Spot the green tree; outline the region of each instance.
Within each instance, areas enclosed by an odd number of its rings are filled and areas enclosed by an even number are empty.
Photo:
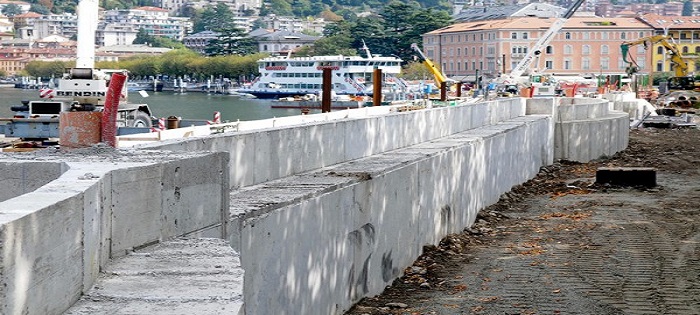
[[[416,61],[409,61],[402,69],[401,77],[407,80],[419,80],[432,79],[432,74],[426,67],[422,62]]]
[[[683,4],[682,12],[682,16],[693,16],[693,2],[689,0],[686,0]]]
[[[292,5],[288,2],[284,0],[269,0],[269,6],[264,8],[266,8],[265,13],[268,14],[275,14],[279,16],[289,16],[293,15]],[[262,10],[260,15],[263,15]]]
[[[194,33],[208,30],[211,31],[217,31],[230,28],[235,27],[234,20],[233,21],[234,15],[230,8],[224,3],[219,2],[215,7],[210,5],[203,8],[203,9],[196,12],[193,18],[193,29]]]
[[[151,43],[154,41],[154,37],[148,34],[146,30],[144,28],[140,28],[138,31],[134,40],[132,43],[135,44],[146,44]]]
[[[220,34],[217,38],[210,41],[205,49],[205,53],[210,56],[221,55],[248,55],[257,52],[257,45],[254,39],[246,36],[245,31],[235,27],[222,30]]]
[[[11,3],[3,7],[2,11],[0,12],[6,16],[11,17],[22,13],[22,10],[17,4]]]
[[[184,44],[178,41],[168,38],[159,36],[155,36],[149,35],[145,29],[141,28],[137,33],[136,37],[132,43],[135,44],[147,44],[153,47],[161,47],[177,49],[181,48],[185,48]]]
[[[41,61],[30,61],[25,68],[25,70],[30,76],[37,77],[42,77],[46,78],[53,77],[60,77],[68,67],[68,63],[60,61],[45,62]]]
[[[40,4],[36,3],[35,4],[31,4],[30,9],[29,11],[44,15],[46,15],[51,14],[51,10],[46,7]]]

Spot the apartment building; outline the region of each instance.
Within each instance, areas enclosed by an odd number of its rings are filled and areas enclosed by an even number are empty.
[[[34,37],[37,38],[42,38],[54,35],[59,35],[70,38],[77,35],[77,15],[69,13],[62,14],[58,14],[42,15],[38,17],[33,21]]]
[[[655,34],[663,35],[667,35],[673,38],[671,44],[675,46],[682,55],[687,64],[690,71],[700,74],[700,33],[700,17],[696,16],[665,16],[653,14],[647,14],[637,18],[653,28]],[[664,48],[659,45],[655,45],[652,49],[652,57],[650,65],[653,65],[653,71],[660,72],[673,71],[673,67]]]
[[[151,36],[156,36],[167,37],[175,40],[182,41],[184,37],[192,28],[192,23],[189,18],[175,17],[170,17],[168,10],[155,7],[140,7],[135,9],[123,10],[110,10],[104,12],[104,21],[105,25],[115,24],[120,25],[132,25],[136,30],[143,29]]]
[[[269,16],[260,17],[260,21],[264,24],[264,28],[281,31],[300,33],[304,31],[312,31],[320,34],[328,23],[323,18],[309,19],[301,19],[293,17],[277,16],[273,14],[267,15]]]
[[[551,18],[524,17],[495,20],[459,23],[427,33],[423,35],[423,52],[435,63],[441,66],[442,71],[449,77],[472,76],[478,71],[486,78],[493,78],[503,73],[509,73],[526,55],[531,46],[549,29],[555,20]],[[531,67],[554,74],[571,75],[619,74],[624,72],[627,65],[623,60],[620,47],[622,42],[649,36],[654,32],[654,28],[636,18],[605,18],[593,16],[575,16],[569,19]],[[641,52],[636,54],[636,60],[641,65],[650,65],[651,53]]]

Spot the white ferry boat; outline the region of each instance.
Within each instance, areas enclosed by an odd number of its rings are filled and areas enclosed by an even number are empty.
[[[260,75],[248,86],[237,90],[237,92],[251,94],[258,98],[275,99],[312,94],[319,95],[322,89],[322,70],[328,68],[332,70],[332,91],[339,95],[350,95],[371,96],[373,92],[373,77],[375,67],[382,70],[382,82],[383,93],[400,93],[405,91],[407,86],[404,81],[396,77],[401,71],[402,60],[398,58],[372,55],[367,49],[367,57],[338,55],[332,56],[296,57],[283,56],[267,57],[258,61]]]

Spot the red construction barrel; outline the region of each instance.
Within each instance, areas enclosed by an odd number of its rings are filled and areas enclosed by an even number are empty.
[[[70,149],[89,147],[101,141],[101,125],[102,113],[89,111],[77,111],[75,112],[61,112],[59,118],[59,143],[61,148]]]

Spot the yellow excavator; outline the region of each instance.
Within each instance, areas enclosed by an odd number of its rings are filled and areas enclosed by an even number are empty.
[[[427,57],[425,55],[416,43],[412,43],[411,47],[418,55],[419,59],[431,73],[434,77],[436,86],[440,92],[440,100],[446,100],[447,85],[451,82],[455,81],[448,79],[434,63]]]
[[[628,65],[626,72],[631,75],[639,71],[639,67],[633,59],[628,60],[629,48],[636,45],[643,44],[646,50],[653,45],[659,43],[671,55],[670,60],[673,65],[674,77],[669,78],[668,85],[669,90],[695,90],[700,91],[700,82],[695,82],[695,78],[691,76],[688,65],[683,56],[676,46],[669,41],[671,37],[663,35],[655,35],[644,37],[634,41],[629,41],[621,43],[621,48],[623,59]]]

